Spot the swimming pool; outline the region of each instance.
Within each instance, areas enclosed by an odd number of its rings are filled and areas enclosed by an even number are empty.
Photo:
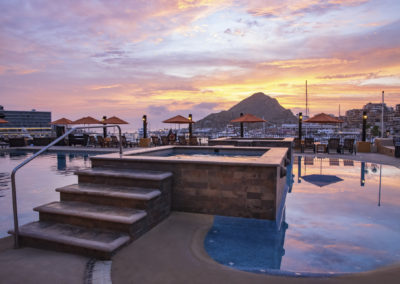
[[[305,157],[296,160],[293,166],[294,182],[293,187],[286,200],[286,217],[279,230],[271,221],[217,216],[205,240],[205,248],[209,255],[220,263],[237,269],[261,273],[270,273],[298,275],[325,275],[366,271],[400,262],[400,190],[398,183],[400,169],[390,166],[326,158]]]
[[[32,210],[35,207],[53,201],[59,200],[59,194],[55,192],[55,188],[78,182],[77,178],[73,173],[76,169],[90,167],[91,165],[88,153],[62,153],[48,152],[40,156],[27,165],[20,169],[16,175],[17,194],[19,222],[21,225],[38,219],[38,214]],[[0,237],[8,236],[7,231],[13,227],[13,223],[10,175],[13,168],[33,154],[34,152],[16,151],[10,152],[0,152]],[[91,157],[97,153],[90,153]]]

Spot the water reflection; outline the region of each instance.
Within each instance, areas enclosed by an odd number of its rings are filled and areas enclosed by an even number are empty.
[[[400,262],[400,193],[398,186],[399,169],[391,166],[347,160],[307,157],[295,157],[293,164],[294,183],[291,193],[286,196],[286,218],[281,231],[266,225],[268,221],[237,218],[215,217],[215,223],[205,239],[206,250],[214,259],[228,266],[243,270],[261,272],[271,270],[275,270],[305,273],[338,273],[366,271]],[[321,187],[317,184],[302,181],[304,176],[321,175],[337,176],[342,181],[328,184]]]
[[[284,220],[279,229],[273,221],[219,216],[215,216],[213,225],[205,239],[205,248],[209,255],[217,261],[223,264],[242,270],[260,272],[265,272],[271,269],[281,269],[282,258],[285,254],[284,244],[286,232],[288,225]]]

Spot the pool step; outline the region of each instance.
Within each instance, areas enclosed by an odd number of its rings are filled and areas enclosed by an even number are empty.
[[[169,179],[173,176],[171,172],[166,172],[137,170],[133,170],[102,168],[92,168],[76,171],[75,174],[78,175],[78,183],[91,183],[108,185],[119,186],[131,186],[140,187],[159,188],[164,181]]]
[[[49,221],[80,226],[90,228],[98,228],[119,231],[127,233],[134,237],[141,233],[142,222],[147,215],[145,211],[132,208],[127,208],[92,204],[83,202],[65,201],[53,202],[34,208],[35,211],[39,212],[40,221]]]
[[[150,201],[160,196],[161,192],[160,190],[151,188],[129,187],[125,186],[115,186],[96,184],[85,184],[83,183],[79,184],[74,184],[59,188],[55,190],[60,193],[60,201],[77,201],[105,205],[143,209],[149,208]]]
[[[64,251],[87,255],[91,255],[101,259],[110,259],[112,255],[116,250],[130,241],[130,236],[124,233],[95,229],[88,229],[83,227],[57,223],[40,221],[41,222],[34,222],[24,225],[19,228],[20,237],[20,241],[22,245],[55,250],[60,251]]]
[[[171,206],[172,173],[164,172],[101,168],[90,169],[77,171],[78,183],[55,189],[60,193],[60,201],[50,203],[34,208],[39,214],[40,221],[20,227],[20,241],[22,245],[31,246],[54,250],[59,250],[86,255],[103,259],[109,259],[116,250],[128,242],[136,239],[156,225],[169,215]]]

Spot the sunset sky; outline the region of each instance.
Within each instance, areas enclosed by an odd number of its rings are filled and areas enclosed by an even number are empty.
[[[0,0],[0,104],[9,110],[25,110],[32,109],[52,111],[53,119],[64,117],[75,119],[88,115],[96,117],[116,115],[130,122],[132,130],[140,125],[142,114],[148,114],[151,129],[163,127],[161,121],[177,114],[186,115],[192,112],[195,121],[210,113],[226,109],[255,92],[262,92],[276,98],[283,106],[296,113],[305,109],[305,79],[309,84],[310,111],[313,115],[321,111],[337,114],[340,103],[342,111],[352,108],[360,108],[367,102],[379,102],[381,91],[385,90],[385,100],[390,106],[400,102],[400,0],[394,0],[269,0],[241,0],[229,1],[219,0],[67,1],[15,1]]]

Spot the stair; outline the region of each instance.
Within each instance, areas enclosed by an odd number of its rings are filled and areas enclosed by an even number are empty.
[[[36,207],[35,211],[39,212],[39,221],[27,224],[19,228],[21,244],[41,248],[82,254],[103,259],[110,259],[117,250],[124,245],[136,239],[156,225],[169,215],[171,206],[171,191],[172,173],[166,172],[131,170],[122,170],[103,168],[93,168],[75,172],[78,177],[78,184],[74,184],[55,189],[60,193],[60,201],[53,202]]]

